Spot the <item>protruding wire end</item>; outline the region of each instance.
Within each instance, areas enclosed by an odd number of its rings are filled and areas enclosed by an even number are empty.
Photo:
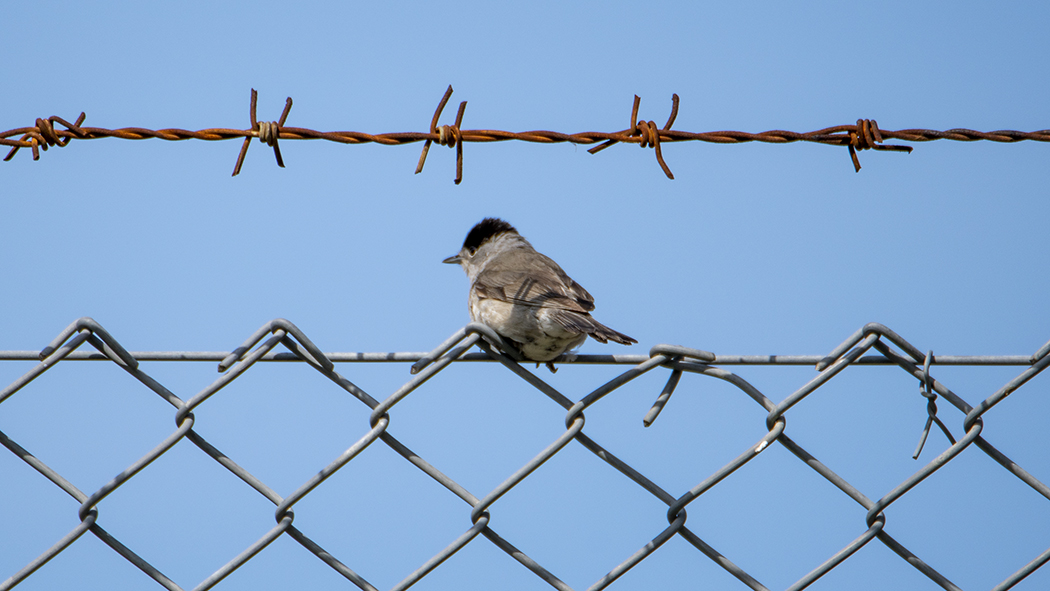
[[[453,93],[453,86],[450,84],[445,92],[436,109],[432,118],[429,129],[430,134],[438,134],[437,123],[444,108]],[[427,139],[424,144],[415,172],[415,174],[419,174],[422,170],[433,139]]]

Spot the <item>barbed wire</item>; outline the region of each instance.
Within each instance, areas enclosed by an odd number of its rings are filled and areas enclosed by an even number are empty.
[[[239,175],[252,137],[273,148],[278,166],[284,167],[278,140],[324,140],[345,144],[377,143],[383,146],[425,142],[416,169],[417,174],[422,171],[430,146],[434,143],[456,149],[456,185],[463,180],[463,144],[467,142],[496,142],[513,140],[544,144],[567,143],[597,145],[587,151],[594,154],[617,143],[630,143],[653,148],[658,164],[669,179],[675,178],[663,157],[661,145],[668,142],[698,141],[723,144],[758,142],[778,144],[805,142],[847,147],[855,170],[859,173],[861,166],[857,152],[869,149],[883,151],[912,152],[912,146],[882,143],[887,140],[922,142],[942,140],[1012,143],[1023,141],[1050,142],[1050,130],[1027,132],[1008,130],[985,132],[959,128],[940,131],[926,129],[882,130],[875,120],[860,119],[854,124],[833,126],[805,133],[780,130],[752,133],[736,131],[689,132],[671,129],[678,114],[679,95],[672,95],[672,108],[666,123],[661,128],[652,120],[639,120],[640,97],[635,96],[628,127],[620,131],[564,133],[543,130],[518,132],[483,129],[461,129],[467,102],[461,102],[453,125],[438,125],[441,114],[454,91],[450,85],[435,110],[428,131],[372,134],[354,131],[321,131],[285,125],[293,103],[289,96],[279,120],[270,122],[257,120],[257,92],[252,88],[249,115],[251,127],[247,129],[212,128],[195,131],[173,128],[154,130],[136,127],[113,129],[82,126],[87,116],[83,111],[73,124],[59,116],[36,119],[34,126],[13,129],[0,133],[0,144],[13,147],[3,160],[8,161],[22,148],[31,148],[34,161],[39,159],[41,150],[53,146],[63,147],[73,140],[112,138],[132,140],[157,139],[171,141],[196,140],[217,141],[244,138],[232,175]],[[56,123],[66,129],[55,128]]]
[[[657,551],[676,535],[752,590],[769,591],[767,587],[688,527],[685,508],[776,443],[864,508],[864,523],[859,536],[789,587],[793,591],[803,589],[843,563],[870,542],[876,539],[942,589],[959,590],[958,586],[892,536],[886,525],[885,510],[969,448],[979,450],[1048,501],[1050,488],[982,437],[984,414],[1050,366],[1050,341],[1029,356],[936,356],[922,351],[882,324],[866,324],[825,356],[725,356],[681,346],[656,345],[647,356],[581,356],[568,362],[627,364],[632,366],[575,402],[501,352],[501,338],[485,325],[469,323],[429,353],[325,354],[293,323],[279,318],[263,325],[232,352],[174,352],[130,353],[96,321],[83,317],[65,328],[42,352],[0,351],[0,360],[38,359],[39,363],[0,392],[0,405],[58,364],[73,359],[111,361],[175,408],[176,431],[166,434],[152,450],[95,491],[87,494],[0,430],[0,444],[79,502],[77,527],[0,584],[0,591],[15,587],[90,532],[167,590],[184,589],[103,528],[98,504],[185,439],[276,506],[274,527],[193,588],[207,591],[248,562],[277,538],[287,535],[360,589],[375,591],[374,585],[295,526],[292,508],[371,445],[381,442],[470,506],[470,528],[392,588],[399,591],[411,587],[475,540],[486,539],[555,589],[570,591],[569,585],[490,527],[490,513],[503,497],[574,440],[667,506],[667,527],[589,587],[602,590]],[[493,490],[476,496],[394,437],[387,429],[393,419],[393,408],[449,365],[464,359],[500,364],[566,410],[563,433]],[[260,361],[293,361],[305,363],[371,410],[367,428],[346,450],[284,498],[196,432],[194,411]],[[685,492],[673,495],[583,432],[584,412],[615,390],[653,370],[669,371],[668,380],[643,420],[648,427],[668,402],[684,373],[710,377],[729,384],[758,404],[765,434],[722,467]],[[929,418],[914,457],[918,457],[933,422],[942,430],[951,444],[936,457],[876,501],[871,499],[786,434],[786,413],[849,367],[866,364],[896,366],[919,381]],[[942,364],[1024,366],[1022,372],[973,407],[931,374],[931,368]],[[184,401],[139,367],[145,359],[165,361],[218,360],[221,377]],[[740,376],[718,366],[722,364],[786,365],[815,364],[818,374],[777,404]],[[412,362],[412,378],[380,402],[335,370],[335,362]],[[995,590],[1009,589],[1050,561],[1050,548],[1009,575]],[[962,436],[956,439],[938,415],[935,402],[938,397],[962,413]],[[76,351],[86,342],[96,351]],[[374,568],[370,559],[359,566]],[[481,353],[467,353],[476,345]]]

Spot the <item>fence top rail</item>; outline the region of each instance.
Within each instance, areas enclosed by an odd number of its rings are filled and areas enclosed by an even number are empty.
[[[752,366],[775,365],[814,365],[825,359],[826,355],[716,355],[710,365],[731,365]],[[934,356],[933,363],[937,365],[970,366],[1030,366],[1034,362],[1031,355],[938,355]],[[414,363],[427,356],[428,352],[333,352],[324,354],[334,363]],[[227,351],[131,351],[130,355],[140,361],[220,362],[230,355]],[[647,355],[578,354],[558,362],[568,364],[605,365],[637,365],[651,358]],[[40,352],[28,350],[0,350],[0,361],[40,361]],[[301,358],[290,352],[272,352],[261,357],[258,361],[273,362],[303,362]],[[106,356],[96,351],[75,351],[66,356],[67,360],[90,361],[108,360]],[[859,365],[897,365],[893,361],[882,355],[861,356],[853,363]],[[471,352],[463,355],[457,361],[481,362],[496,361],[483,352]]]

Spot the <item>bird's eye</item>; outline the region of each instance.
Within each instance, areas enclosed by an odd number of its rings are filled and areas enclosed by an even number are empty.
[[[467,255],[473,257],[475,254],[477,249],[472,247],[468,247],[470,248],[467,248]]]

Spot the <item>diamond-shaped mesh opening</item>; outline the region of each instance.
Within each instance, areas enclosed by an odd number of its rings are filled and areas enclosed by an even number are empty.
[[[942,433],[935,427],[928,437],[920,463],[911,459],[926,419],[926,399],[919,394],[919,381],[896,367],[849,367],[786,412],[788,424],[785,433],[807,451],[873,500],[877,500],[950,445]],[[958,438],[961,434],[961,414],[950,407],[939,412]]]
[[[367,432],[370,409],[317,371],[303,363],[257,363],[232,382],[200,404],[193,412],[195,419],[194,431],[281,495],[286,496],[336,458],[357,439]]]
[[[781,446],[775,445],[735,472],[689,505],[687,526],[706,542],[771,589],[784,589],[823,562],[867,529],[863,522],[866,511],[803,464]]]
[[[669,373],[663,370],[655,370],[614,392],[587,411],[586,433],[677,498],[757,443],[768,431],[765,425],[766,411],[737,387],[720,379],[685,373],[665,408],[650,427],[645,427],[642,420],[667,381]]]
[[[113,493],[99,504],[100,521],[109,533],[184,588],[192,588],[241,552],[274,526],[274,505],[204,454],[188,440],[183,441]],[[172,540],[187,540],[206,539],[208,544],[189,544],[173,547]]]
[[[496,487],[565,431],[564,421],[565,411],[546,396],[504,368],[493,364],[463,364],[447,368],[396,405],[390,412],[391,420],[388,431],[431,464],[479,497]],[[402,365],[402,382],[411,377]],[[377,393],[384,398],[393,392]]]
[[[887,509],[888,521],[886,529],[900,542],[963,589],[990,589],[1050,546],[1050,509],[1047,499],[1010,474],[975,446],[971,447]],[[983,562],[975,560],[959,560],[959,555],[991,555],[999,551],[1015,557],[1012,561]]]
[[[0,430],[87,494],[91,493],[148,452],[175,429],[171,406],[151,390],[113,363],[62,361],[4,401],[0,415]],[[82,349],[94,351],[89,344]]]
[[[666,527],[666,505],[575,442],[570,442],[568,446],[497,502],[491,510],[493,517],[492,525],[500,534],[574,588],[586,589],[646,544]]]
[[[469,506],[381,442],[376,442],[296,505],[294,525],[327,551],[380,589],[390,589],[470,527]],[[328,568],[315,558],[318,568]],[[472,544],[488,544],[483,540],[475,540]]]
[[[58,555],[50,562],[16,587],[20,591],[27,589],[31,591],[45,591],[74,588],[93,589],[148,589],[152,586],[161,589],[138,569],[88,532],[80,540]]]
[[[808,589],[823,591],[833,591],[845,589],[864,591],[883,591],[887,589],[903,589],[919,591],[939,591],[943,588],[925,576],[900,558],[877,540],[874,540],[843,563],[815,582]]]
[[[0,554],[0,576],[7,578],[42,553],[79,523],[77,513],[80,503],[46,479],[14,455],[0,448],[0,503],[9,507],[19,507],[18,511],[10,511],[5,519],[5,531],[17,533],[17,542],[13,537],[3,536],[3,550]]]

